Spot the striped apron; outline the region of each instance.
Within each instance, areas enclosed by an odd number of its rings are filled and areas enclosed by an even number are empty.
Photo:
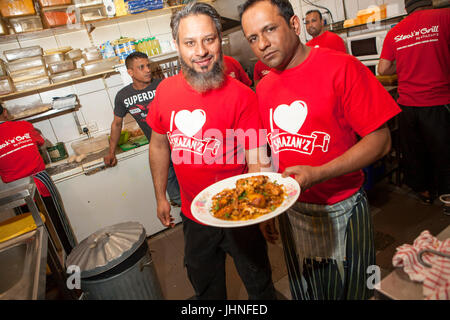
[[[37,179],[43,183],[48,190],[50,194],[57,212],[62,225],[72,248],[74,248],[77,244],[76,238],[74,235],[66,214],[61,197],[53,181],[46,171],[42,171],[32,176]]]
[[[352,196],[338,203],[331,205],[322,205],[302,203],[298,202],[290,209],[278,218],[288,273],[292,298],[299,300],[329,300],[352,299],[368,299],[373,294],[373,290],[368,289],[366,283],[368,266],[375,265],[375,255],[372,220],[369,211],[368,202],[364,192],[360,190]]]

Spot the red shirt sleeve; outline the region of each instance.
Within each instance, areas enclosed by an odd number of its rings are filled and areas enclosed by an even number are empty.
[[[340,94],[343,98],[341,107],[344,109],[344,116],[353,129],[359,136],[363,137],[377,129],[401,111],[397,104],[387,91],[370,71],[360,61],[350,55],[347,62],[348,67],[343,75],[346,78],[340,83],[344,84],[339,88]]]
[[[229,56],[224,56],[225,67],[225,71],[227,75],[229,75],[234,72],[234,76],[235,78],[248,86],[251,86],[252,82],[239,62],[235,59]]]
[[[159,96],[164,93],[164,87],[163,82],[157,87],[154,100],[152,101],[151,108],[150,108],[146,118],[146,121],[152,130],[159,134],[166,134],[166,131],[162,128],[161,123],[162,119],[160,111],[161,109]]]
[[[41,135],[34,127],[31,123],[27,122],[25,122],[29,128],[30,136],[35,143],[39,146],[42,146],[45,142],[44,138]]]

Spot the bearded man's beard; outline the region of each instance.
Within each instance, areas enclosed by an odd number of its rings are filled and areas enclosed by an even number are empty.
[[[210,71],[204,72],[198,72],[184,61],[182,57],[180,57],[180,60],[183,74],[188,83],[198,92],[203,93],[213,89],[217,89],[221,87],[225,79],[224,66],[223,57],[223,53],[220,53],[219,60],[214,63],[213,67]],[[206,57],[201,59],[209,58],[209,56]]]

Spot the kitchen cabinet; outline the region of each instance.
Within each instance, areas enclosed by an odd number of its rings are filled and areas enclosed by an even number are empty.
[[[57,175],[52,176],[61,195],[67,215],[79,243],[91,234],[104,227],[123,222],[134,221],[141,223],[146,228],[147,237],[165,229],[156,215],[156,201],[148,158],[148,145],[117,155],[118,163],[115,167],[109,168],[90,174],[87,169],[84,173],[81,169],[74,171],[78,173],[69,176]],[[180,208],[172,208],[171,213],[176,223],[181,222]],[[102,168],[104,159],[97,159],[92,167]],[[96,169],[89,169],[90,173]]]

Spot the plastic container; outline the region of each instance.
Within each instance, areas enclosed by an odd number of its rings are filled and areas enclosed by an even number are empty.
[[[51,74],[55,74],[68,71],[73,70],[75,69],[75,65],[73,61],[71,60],[65,60],[63,61],[51,63],[48,65],[48,69]]]
[[[51,162],[55,162],[68,158],[68,156],[64,143],[60,142],[58,142],[55,146],[47,147],[46,149],[50,157]]]
[[[77,69],[73,70],[56,74],[50,76],[52,83],[57,83],[69,80],[83,76],[83,72],[82,69]]]
[[[46,50],[44,52],[45,55],[49,55],[57,53],[64,53],[64,54],[72,50],[72,47],[68,46],[64,47],[62,47]]]
[[[25,69],[17,71],[10,73],[11,78],[14,83],[17,82],[28,80],[45,76],[47,76],[47,69],[43,66],[39,66],[41,67],[36,67],[28,69]]]
[[[75,24],[77,21],[75,12],[57,11],[49,11],[47,12],[43,12],[43,14],[44,24],[49,27],[55,27],[70,24]]]
[[[25,58],[16,60],[7,64],[7,68],[9,73],[15,72],[21,70],[37,67],[45,66],[45,62],[42,56],[35,56],[37,57]]]
[[[48,76],[44,76],[46,77],[42,77],[24,81],[16,82],[15,81],[14,85],[17,91],[22,91],[32,89],[43,86],[50,85],[50,80]]]
[[[3,20],[4,19],[0,19],[0,35],[4,35],[9,34],[9,31],[6,25]]]
[[[111,70],[113,69],[115,65],[119,64],[120,62],[118,57],[115,57],[111,58],[97,61],[89,62],[83,64],[82,67],[86,75],[93,74],[105,71]]]
[[[109,148],[108,136],[106,135],[100,135],[100,136],[93,138],[86,139],[79,141],[73,142],[71,145],[72,150],[74,151],[76,155],[86,154],[90,154],[94,153],[99,152],[108,148]]]
[[[8,76],[2,76],[4,77],[0,77],[0,95],[5,95],[14,92],[14,88],[13,84],[11,80]]]
[[[85,49],[82,55],[83,58],[85,62],[100,60],[102,59],[102,56],[100,52],[94,47],[90,47],[92,48]]]
[[[82,59],[82,53],[81,49],[74,49],[65,53],[66,60],[67,59],[68,59],[76,61]]]
[[[72,1],[70,0],[39,0],[39,4],[40,3],[42,7],[47,7],[63,5],[67,5],[72,3]]]
[[[91,8],[82,8],[81,11],[81,16],[83,21],[85,22],[97,20],[107,18],[105,10],[105,6],[101,5],[100,6]]]
[[[0,61],[0,77],[3,77],[8,75],[7,73],[6,64],[1,58]]]
[[[62,53],[53,53],[55,54],[47,55],[46,55],[43,57],[45,62],[47,65],[52,63],[64,61],[65,59],[65,55]]]
[[[26,17],[10,19],[9,18],[9,23],[12,27],[13,28],[15,33],[29,32],[42,30],[43,28],[42,21],[40,17],[38,16],[28,16]]]
[[[4,0],[0,1],[0,12],[2,16],[6,18],[19,16],[26,15],[33,15],[36,13],[35,10],[34,5],[32,0]]]
[[[33,57],[38,56],[42,56],[43,54],[43,49],[39,46],[33,46],[29,47],[17,49],[7,50],[4,51],[4,55],[8,62],[9,61],[14,61],[19,59]]]

